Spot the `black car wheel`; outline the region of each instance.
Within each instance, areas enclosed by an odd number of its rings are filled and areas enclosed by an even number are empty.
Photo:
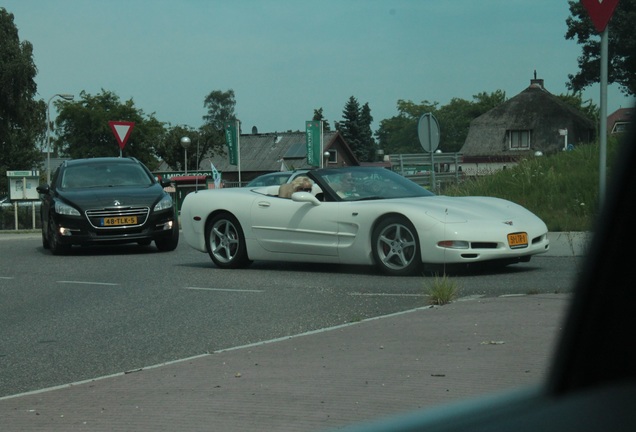
[[[44,249],[48,249],[50,248],[48,240],[44,232],[44,228],[42,228],[42,245]]]
[[[179,237],[179,230],[178,226],[175,221],[175,226],[173,226],[171,236],[166,238],[160,239],[155,240],[155,244],[158,250],[162,252],[172,251],[176,249],[178,245]],[[141,244],[143,242],[138,242]]]
[[[57,255],[63,255],[69,252],[70,248],[70,245],[62,244],[59,239],[59,235],[54,221],[52,217],[49,217],[48,241],[48,245],[52,254]]]
[[[222,268],[240,268],[249,264],[244,236],[242,229],[237,219],[228,213],[224,213],[216,216],[207,222],[205,232],[207,250],[212,260],[217,267]]]
[[[400,216],[391,216],[380,221],[373,231],[372,238],[372,253],[377,266],[385,274],[397,276],[403,276],[415,274],[421,266],[420,250],[416,230],[409,220]]]

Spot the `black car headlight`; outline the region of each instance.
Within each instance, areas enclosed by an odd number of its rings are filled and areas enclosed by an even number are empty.
[[[173,202],[170,196],[165,196],[164,198],[155,205],[154,210],[155,212],[171,208],[173,207]]]
[[[58,201],[56,201],[55,204],[55,211],[56,213],[61,215],[76,216],[81,216],[78,210],[68,205]]]

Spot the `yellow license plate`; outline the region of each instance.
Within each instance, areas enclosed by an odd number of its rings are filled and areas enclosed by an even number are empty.
[[[131,216],[129,217],[115,217],[103,218],[102,222],[102,226],[111,226],[132,225],[137,224],[137,216]]]
[[[527,233],[523,232],[513,233],[507,235],[509,247],[511,248],[522,248],[528,246],[528,237]]]

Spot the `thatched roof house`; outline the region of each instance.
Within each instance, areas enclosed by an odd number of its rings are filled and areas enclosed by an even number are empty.
[[[240,161],[241,181],[246,182],[262,174],[275,171],[311,168],[307,163],[306,136],[304,132],[240,134]],[[360,165],[353,153],[338,131],[324,131],[323,142],[324,151],[330,153],[326,165],[331,166]],[[230,165],[227,153],[206,158],[202,162],[202,168],[209,169],[210,160],[214,165],[216,169],[222,173],[224,179],[230,181],[238,181],[238,165]]]
[[[521,158],[540,152],[544,154],[553,153],[564,149],[568,145],[591,142],[594,138],[595,128],[593,121],[546,90],[542,79],[536,79],[536,74],[529,87],[516,96],[489,111],[472,121],[465,143],[461,150],[464,156],[464,164],[495,163],[502,164],[514,162]]]

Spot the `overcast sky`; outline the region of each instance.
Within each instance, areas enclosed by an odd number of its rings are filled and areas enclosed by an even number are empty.
[[[569,10],[567,0],[313,0],[3,0],[1,6],[14,14],[20,40],[33,43],[39,98],[47,100],[56,93],[100,93],[102,89],[114,92],[124,101],[132,98],[136,107],[164,122],[198,128],[202,123],[204,97],[212,91],[233,89],[236,97],[236,113],[247,133],[256,125],[260,133],[303,129],[317,107],[331,123],[342,120],[342,110],[351,95],[361,104],[369,102],[376,130],[380,120],[397,115],[397,100],[437,102],[445,106],[453,97],[471,100],[476,93],[503,90],[509,99],[527,88],[535,70],[552,94],[567,93],[568,74],[577,73],[580,45],[564,38]],[[616,86],[609,86],[608,113],[632,105],[633,100],[624,98]],[[582,96],[600,105],[599,85],[587,89]]]

